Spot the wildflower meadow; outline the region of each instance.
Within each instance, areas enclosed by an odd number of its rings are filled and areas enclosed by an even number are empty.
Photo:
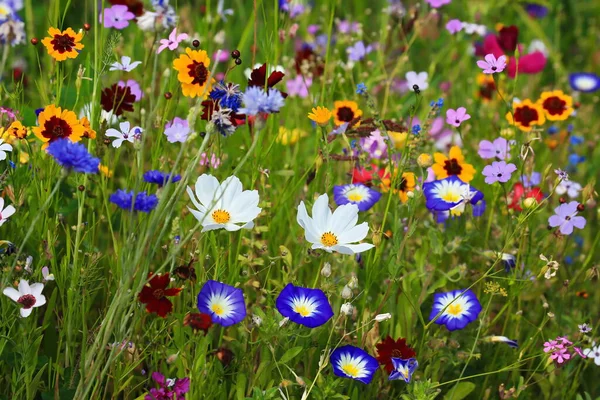
[[[499,399],[600,400],[600,212],[597,189],[600,172],[600,2],[545,0],[0,0],[0,400],[109,399],[157,400],[382,399],[422,400]]]

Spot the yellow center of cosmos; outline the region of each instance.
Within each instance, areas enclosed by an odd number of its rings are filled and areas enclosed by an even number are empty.
[[[296,306],[295,311],[302,316],[305,317],[309,316],[311,313],[309,309],[304,305],[298,305],[300,306]]]
[[[351,201],[358,202],[362,201],[363,197],[360,193],[350,193],[347,198]]]
[[[334,246],[338,244],[338,241],[337,236],[330,232],[326,232],[322,234],[321,238],[321,242],[324,246],[329,247],[330,247]]]
[[[219,209],[214,211],[213,210],[212,217],[216,223],[220,224],[224,224],[230,221],[231,217],[229,213],[229,212],[226,211],[221,209]]]
[[[224,310],[222,306],[218,304],[215,304],[211,306],[211,310],[218,316],[220,316],[223,314]]]
[[[454,303],[455,304],[451,304],[447,309],[447,311],[450,315],[457,316],[463,312],[462,307],[460,304]]]
[[[341,369],[343,370],[346,375],[353,377],[357,377],[359,373],[359,369],[356,366],[356,365],[348,363],[348,364],[343,365]]]

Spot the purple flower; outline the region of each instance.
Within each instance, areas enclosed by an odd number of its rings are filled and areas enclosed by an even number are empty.
[[[342,20],[338,22],[337,23],[337,27],[338,33],[342,34],[355,33],[360,31],[360,24],[357,22],[353,22],[346,20]]]
[[[549,217],[548,221],[549,227],[559,227],[560,234],[569,235],[573,232],[573,228],[583,229],[586,224],[585,217],[577,216],[578,210],[577,208],[579,204],[576,200],[571,202],[562,204],[555,209],[555,215]]]
[[[167,140],[171,143],[180,142],[182,143],[186,141],[190,133],[190,129],[189,124],[187,120],[176,117],[171,121],[166,124],[164,133],[167,137]]]
[[[486,60],[478,60],[477,63],[478,67],[482,68],[484,74],[490,74],[499,73],[503,71],[506,67],[506,56],[503,55],[497,58],[492,54],[488,54],[483,58]]]
[[[461,31],[463,27],[463,25],[461,21],[457,19],[453,19],[448,21],[445,27],[450,34],[455,34]]]
[[[184,399],[187,392],[189,392],[190,385],[190,381],[188,377],[181,379],[166,379],[165,376],[157,372],[152,372],[151,378],[161,387],[150,389],[149,393],[143,398],[146,400],[163,400]]]
[[[372,159],[373,158],[379,159],[387,155],[386,151],[387,147],[384,137],[382,137],[379,130],[375,130],[371,132],[370,136],[362,138],[360,142],[362,149],[369,153]]]
[[[513,172],[517,170],[516,165],[511,163],[508,164],[504,161],[497,161],[499,162],[494,162],[483,169],[482,174],[486,177],[484,181],[488,184],[492,184],[496,182],[504,183],[509,181]]]
[[[126,81],[120,81],[118,82],[118,86],[123,88],[128,87],[130,88],[130,92],[135,96],[135,102],[139,101],[143,97],[143,93],[139,84],[137,81],[131,79]]]
[[[135,16],[132,12],[128,11],[128,7],[124,5],[115,5],[111,7],[104,9],[104,17],[103,24],[105,28],[114,28],[120,30],[124,29],[129,25],[129,21],[135,18]]]
[[[568,181],[569,180],[569,176],[567,172],[566,172],[561,169],[555,169],[554,171],[558,176],[558,178],[564,181]]]
[[[538,186],[541,182],[541,173],[537,172],[533,171],[530,176],[524,175],[521,176],[521,181],[526,188]]]
[[[242,96],[242,102],[245,107],[239,109],[239,114],[245,114],[249,116],[255,116],[261,113],[269,114],[276,113],[284,106],[285,100],[280,91],[273,89],[268,89],[266,92],[262,87],[250,86]]]
[[[451,0],[426,0],[427,3],[433,8],[438,8],[446,4],[450,4],[451,2]]]
[[[370,45],[366,47],[362,41],[357,41],[354,45],[347,48],[348,58],[351,61],[359,61],[363,59],[368,54],[373,51],[373,46]]]
[[[466,107],[460,107],[456,110],[452,109],[448,109],[446,112],[446,122],[451,125],[458,127],[462,124],[461,123],[471,118],[471,116],[466,113]]]
[[[177,28],[174,28],[170,34],[168,39],[160,39],[160,45],[157,50],[157,54],[161,53],[161,52],[167,48],[172,51],[178,48],[179,43],[188,38],[188,35],[185,33],[177,34]]]
[[[502,137],[500,137],[491,142],[487,140],[483,140],[479,143],[479,147],[478,154],[484,159],[489,159],[496,158],[500,160],[510,159],[510,146],[509,141]]]
[[[297,75],[296,78],[288,80],[286,84],[288,95],[292,97],[297,96],[301,98],[305,98],[308,97],[308,90],[312,84],[312,79],[309,77],[304,77],[301,75]]]

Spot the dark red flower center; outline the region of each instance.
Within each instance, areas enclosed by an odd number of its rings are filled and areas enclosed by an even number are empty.
[[[152,293],[153,297],[158,300],[163,299],[161,298],[165,297],[165,293],[164,290],[159,288],[160,289],[155,289]]]
[[[515,51],[517,47],[518,35],[519,32],[517,27],[513,25],[513,26],[504,27],[499,31],[498,38],[498,43],[504,52],[511,53]]]
[[[495,84],[494,82],[488,82],[486,83],[480,87],[479,92],[479,93],[481,97],[486,99],[491,100],[496,89]]]
[[[339,120],[345,122],[351,122],[354,118],[354,112],[351,108],[347,107],[340,107],[338,110],[337,115]]]
[[[21,304],[22,304],[24,309],[29,309],[33,307],[36,303],[36,300],[34,296],[30,294],[27,294],[22,296],[16,301]]]
[[[556,96],[546,98],[543,103],[543,108],[551,115],[561,115],[566,109],[566,102]]]
[[[197,84],[201,86],[205,84],[208,79],[208,71],[204,64],[205,63],[193,61],[193,64],[188,65],[189,73],[188,71],[190,77],[194,78],[191,84]]]
[[[444,163],[444,168],[449,176],[454,175],[460,175],[462,171],[462,168],[458,162],[455,158],[451,158],[453,159],[446,160]]]
[[[529,107],[530,106],[521,106],[516,109],[514,113],[514,117],[515,121],[519,122],[523,127],[530,127],[531,123],[537,121],[539,117],[537,110]]]
[[[63,53],[72,51],[72,50],[75,45],[75,39],[69,35],[63,34],[65,35],[55,35],[53,40],[51,42],[55,51],[57,51],[62,54]]]
[[[398,189],[403,192],[406,191],[407,187],[407,180],[405,178],[401,178],[401,179],[398,185]]]
[[[41,134],[46,138],[50,139],[50,141],[68,137],[72,134],[72,129],[70,125],[64,120],[53,115],[49,120],[45,121],[44,125],[44,129]]]

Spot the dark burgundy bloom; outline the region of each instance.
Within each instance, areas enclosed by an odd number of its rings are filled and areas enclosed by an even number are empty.
[[[406,339],[400,338],[396,341],[388,335],[384,340],[384,341],[376,345],[376,347],[378,354],[377,359],[381,365],[384,365],[387,372],[390,373],[394,370],[394,366],[392,362],[392,358],[400,358],[404,360],[412,358],[416,358],[416,352],[406,344]]]
[[[202,330],[205,333],[207,333],[209,328],[213,325],[211,316],[208,314],[200,312],[200,313],[193,312],[188,314],[184,318],[184,326],[190,326],[194,331],[198,331]]]
[[[144,11],[144,5],[142,1],[138,0],[109,0],[109,2],[113,5],[124,5],[128,7],[128,11],[132,12],[136,17],[139,17],[143,15]]]
[[[177,296],[183,288],[167,288],[170,283],[169,273],[153,275],[151,271],[147,276],[151,279],[144,287],[138,296],[138,300],[142,303],[146,305],[147,312],[151,313],[155,313],[164,319],[173,309],[173,304],[167,297]]]
[[[539,203],[544,197],[543,193],[539,187],[525,188],[522,183],[518,182],[513,186],[511,203],[507,206],[510,208],[518,211],[522,211],[521,205],[522,201],[528,198],[533,198]]]
[[[501,28],[497,36],[498,43],[504,52],[510,54],[514,53],[517,47],[518,42],[518,37],[519,31],[517,27],[513,25]]]
[[[215,354],[218,360],[226,367],[230,364],[233,359],[234,355],[232,351],[224,347],[218,348]]]
[[[267,64],[265,63],[260,67],[253,70],[250,77],[248,81],[248,86],[255,86],[264,88],[266,84],[267,88],[273,87],[282,80],[285,75],[283,72],[277,71],[273,71],[268,77],[268,79],[266,75],[267,71]],[[280,91],[280,92],[284,98],[288,97],[286,92]]]
[[[126,111],[131,112],[135,111],[133,105],[136,99],[129,86],[122,87],[117,84],[113,84],[112,86],[104,89],[101,94],[101,104],[103,109],[108,112],[111,111],[118,116],[122,115]]]
[[[297,50],[296,49],[295,61],[295,66],[297,74],[301,74],[305,71],[311,72],[313,76],[318,77],[322,75],[324,71],[324,63],[322,57],[316,53],[314,51],[310,46],[304,45]]]

